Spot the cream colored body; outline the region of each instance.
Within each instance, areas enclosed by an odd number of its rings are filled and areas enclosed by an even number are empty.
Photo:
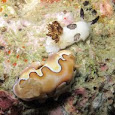
[[[61,35],[58,43],[55,43],[54,39],[53,41],[51,37],[47,37],[45,46],[46,50],[50,55],[50,53],[52,54],[57,52],[62,49],[64,49],[69,46],[80,41],[85,41],[89,35],[90,31],[90,26],[87,22],[83,21],[80,21],[75,23],[76,27],[73,29],[68,28],[67,26],[63,27],[63,34]],[[77,34],[81,35],[76,39],[75,40],[75,35],[77,35]]]
[[[54,54],[48,58],[47,62],[44,64],[35,63],[31,66],[23,71],[18,80],[15,84],[13,88],[14,94],[18,97],[24,100],[34,99],[37,98],[44,99],[49,97],[58,96],[62,93],[65,92],[66,89],[68,89],[68,87],[67,83],[71,83],[72,79],[73,79],[74,73],[75,60],[73,55],[70,51],[64,50],[59,52],[55,54]]]

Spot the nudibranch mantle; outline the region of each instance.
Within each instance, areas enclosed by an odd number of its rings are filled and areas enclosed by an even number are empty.
[[[41,78],[43,76],[42,69],[45,67],[49,68],[50,70],[57,73],[61,71],[61,67],[58,61],[61,60],[59,59],[66,60],[63,58],[63,54],[64,55],[70,55],[70,52],[66,51],[65,54],[62,53],[64,52],[60,52],[58,56],[55,57],[55,62],[53,61],[47,61],[46,65],[45,63],[44,65],[44,67],[43,65],[40,69],[36,70],[37,69],[33,68],[30,70],[27,71],[29,72],[25,74],[27,75],[23,74],[22,73],[22,77],[21,75],[20,80],[25,80],[29,79],[29,74],[32,72],[36,72]]]
[[[71,83],[72,79],[73,79],[74,73],[75,59],[73,54],[72,53],[72,52],[65,50],[63,50],[59,52],[50,56],[49,57],[47,61],[43,66],[36,68],[33,67],[28,69],[21,74],[18,80],[15,84],[13,88],[13,91],[16,96],[24,100],[26,100],[33,99],[37,97],[38,98],[47,98],[49,94],[55,91],[60,85],[62,85],[62,91],[57,91],[58,93],[55,93],[55,95],[59,95],[58,94],[60,92],[59,96],[63,91],[63,87],[64,89],[68,88],[68,85],[65,83]],[[61,84],[66,84],[64,85]]]

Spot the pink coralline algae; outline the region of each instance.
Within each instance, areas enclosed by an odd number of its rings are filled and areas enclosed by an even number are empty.
[[[16,99],[5,91],[1,90],[0,93],[0,115],[3,114],[4,114],[5,111],[12,109],[12,107],[17,105],[18,103],[17,99]]]
[[[86,92],[85,88],[79,88],[75,90],[75,94],[79,95],[80,94],[84,96]]]
[[[63,115],[62,109],[63,108],[59,107],[55,109],[50,112],[50,115]]]

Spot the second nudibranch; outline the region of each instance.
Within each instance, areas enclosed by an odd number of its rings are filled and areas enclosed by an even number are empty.
[[[58,42],[54,42],[56,41],[54,39],[53,41],[51,37],[47,37],[46,44],[45,43],[46,51],[49,53],[53,53],[57,52],[61,49],[65,49],[66,47],[71,45],[82,40],[83,41],[87,40],[86,39],[89,35],[89,30],[90,32],[89,25],[89,24],[84,21],[80,21],[78,22],[73,24],[69,24],[68,26],[63,27],[63,33],[61,34],[59,39]],[[52,22],[55,23],[57,22]]]
[[[52,24],[49,24],[48,27],[49,32],[48,32],[45,46],[46,50],[49,54],[57,52],[62,49],[64,49],[69,46],[75,43],[80,41],[84,41],[88,38],[90,31],[90,25],[96,23],[98,21],[99,17],[99,16],[90,22],[88,22],[84,21],[84,12],[82,8],[80,11],[81,21],[75,22],[66,26],[62,27],[61,26],[59,22],[57,21],[52,22]]]
[[[71,84],[74,77],[75,69],[75,58],[71,51],[65,50],[63,50],[59,52],[50,56],[49,57],[46,63],[42,65],[41,63],[41,65],[38,63],[37,62],[35,63],[30,67],[24,70],[15,84],[13,88],[13,91],[15,95],[23,100],[28,100],[37,98],[40,99],[46,99],[49,97],[57,97],[64,92],[67,91]]]

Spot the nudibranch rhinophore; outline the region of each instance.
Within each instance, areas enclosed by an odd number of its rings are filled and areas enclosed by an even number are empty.
[[[82,8],[80,11],[80,16],[82,19],[82,20],[68,25],[64,27],[61,29],[59,28],[61,28],[58,22],[58,26],[54,23],[57,23],[57,21],[54,21],[51,25],[50,23],[50,28],[47,29],[49,29],[48,38],[47,36],[45,47],[47,52],[49,53],[53,53],[57,52],[62,49],[64,49],[69,46],[77,42],[81,41],[85,41],[88,36],[89,36],[90,30],[90,25],[91,25],[97,22],[99,18],[99,16],[95,18],[95,19],[90,22],[87,22],[83,20],[84,18],[84,12]],[[55,30],[57,27],[57,31]],[[61,35],[60,33],[61,30]]]
[[[72,82],[75,74],[75,58],[72,52],[67,50],[61,50],[63,51],[59,51],[59,52],[49,56],[47,61],[43,64],[41,64],[37,62],[33,64],[29,67],[24,70],[21,74],[16,82],[13,87],[13,91],[15,95],[19,98],[23,100],[29,100],[38,98],[39,99],[44,100],[48,98],[48,97],[52,97],[56,98],[61,94],[68,90],[71,85]]]

